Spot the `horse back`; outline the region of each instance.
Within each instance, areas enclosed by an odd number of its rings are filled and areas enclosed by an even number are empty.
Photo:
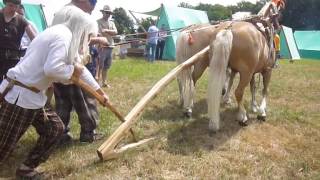
[[[244,69],[248,71],[259,72],[263,71],[268,63],[269,59],[269,48],[266,40],[262,33],[251,23],[247,22],[240,21],[238,22],[228,22],[221,24],[216,33],[223,29],[230,29],[233,35],[232,48],[229,61],[229,65],[234,71],[239,72]],[[214,40],[214,36],[212,40]]]

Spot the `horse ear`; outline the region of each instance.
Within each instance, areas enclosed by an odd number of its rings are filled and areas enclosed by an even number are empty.
[[[191,45],[194,43],[194,39],[191,33],[189,33],[188,36],[188,44]]]

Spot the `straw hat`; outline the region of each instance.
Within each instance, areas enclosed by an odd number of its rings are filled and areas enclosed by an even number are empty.
[[[106,12],[112,14],[114,13],[112,12],[110,7],[107,5],[106,5],[102,8],[104,9],[99,10],[102,12]]]

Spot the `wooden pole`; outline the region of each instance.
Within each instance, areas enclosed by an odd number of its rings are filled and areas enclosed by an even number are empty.
[[[123,117],[120,113],[110,102],[106,102],[103,96],[98,93],[82,80],[80,79],[73,81],[74,83],[82,88],[87,92],[96,98],[100,103],[104,105],[111,110],[121,122],[125,122],[124,118]],[[130,129],[130,131],[133,137],[134,141],[138,141],[137,140],[132,129]]]
[[[152,88],[136,105],[128,114],[125,118],[125,122],[121,124],[111,136],[98,148],[97,152],[100,159],[103,160],[111,159],[115,157],[120,153],[115,148],[118,144],[125,136],[125,135],[135,122],[146,106],[154,97],[172,81],[173,81],[178,74],[184,69],[189,67],[199,60],[204,56],[208,54],[209,50],[209,46],[208,46],[193,56],[183,63],[179,65],[172,70],[152,87]]]

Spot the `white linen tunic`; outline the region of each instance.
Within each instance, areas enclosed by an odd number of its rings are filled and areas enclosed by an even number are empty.
[[[54,82],[61,82],[63,83],[68,82],[72,75],[75,67],[71,64],[67,64],[68,51],[72,37],[72,34],[68,27],[60,23],[59,25],[53,26],[47,29],[38,35],[36,37],[31,43],[25,55],[15,67],[10,69],[7,74],[8,78],[14,79],[30,87],[34,87],[40,90],[42,92],[36,93],[19,86],[14,86],[5,97],[6,101],[12,104],[15,104],[21,107],[29,109],[37,109],[41,108],[45,105],[47,98],[45,92],[50,85]],[[89,71],[85,68],[80,77],[83,80],[96,90],[100,88],[98,84],[91,75]],[[3,92],[9,81],[4,80],[0,86],[0,92]]]

